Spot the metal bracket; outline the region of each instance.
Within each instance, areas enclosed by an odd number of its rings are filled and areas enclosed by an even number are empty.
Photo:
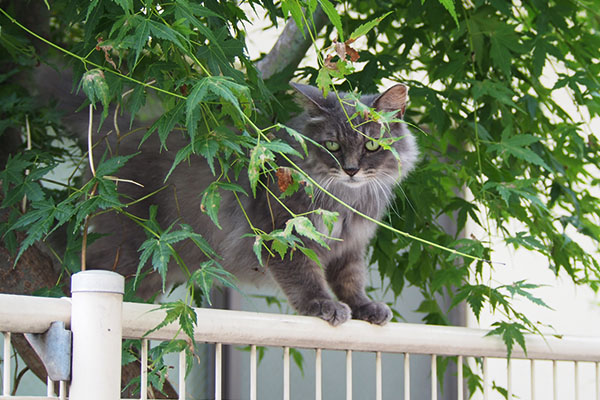
[[[71,361],[72,335],[71,331],[65,329],[64,322],[58,321],[52,323],[46,332],[39,334],[33,334],[27,333],[24,335],[40,358],[44,365],[50,379],[54,381],[66,381],[70,380],[71,370]]]

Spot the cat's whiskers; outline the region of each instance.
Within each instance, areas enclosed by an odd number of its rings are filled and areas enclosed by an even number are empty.
[[[389,178],[389,185],[391,186],[395,185],[398,181],[398,177],[395,177],[389,173],[385,171],[380,171],[380,175]]]
[[[379,204],[379,193],[378,189],[374,180],[368,180],[368,184],[367,187],[371,194],[370,196],[366,196],[364,197],[368,198],[370,197],[375,199],[377,204],[378,202]]]
[[[318,188],[316,188],[314,198],[311,207],[313,212],[315,210],[317,206],[320,208],[322,200],[326,195],[324,191]],[[336,178],[335,176],[329,175],[324,181],[320,183],[320,185],[325,191],[329,192],[330,187],[333,182]]]
[[[409,206],[415,214],[417,214],[416,210],[412,203],[404,191],[401,185],[398,185],[398,187],[403,196],[406,200]],[[400,218],[401,218],[401,216],[395,202],[392,202],[390,206],[391,210],[394,214]],[[382,172],[382,176],[383,175],[387,177],[391,180],[397,183],[397,179],[395,178],[390,174],[386,172]]]
[[[376,175],[373,175],[370,181],[370,183],[372,183],[374,187],[378,187],[379,188],[378,193],[374,193],[378,198],[380,194],[383,194],[385,198],[385,202],[386,206],[389,200],[391,193],[390,189],[384,185]]]
[[[382,197],[382,199],[383,207],[387,207],[389,203],[392,196],[392,193],[390,187],[383,182],[382,181],[379,177],[375,176],[374,178],[374,182],[380,189],[380,197]]]
[[[394,197],[394,192],[393,188],[397,185],[398,180],[393,176],[386,172],[382,172],[380,177],[377,178],[380,179],[381,184],[387,189],[388,197],[389,197],[388,201],[391,201]]]
[[[386,194],[389,201],[393,196],[393,187],[395,182],[393,180],[391,183],[378,176],[376,178],[378,182],[382,187],[383,190]]]

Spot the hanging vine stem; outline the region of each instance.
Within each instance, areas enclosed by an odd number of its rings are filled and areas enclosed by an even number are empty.
[[[3,9],[0,6],[0,13],[7,17],[10,21],[29,34],[48,45],[80,61],[85,64],[90,65],[101,70],[111,73],[124,79],[139,85],[156,90],[156,91],[176,97],[186,100],[188,97],[152,85],[152,84],[147,83],[128,76],[88,60],[48,40],[29,29],[20,23]]]
[[[475,135],[475,145],[476,149],[480,181],[483,199],[486,200],[487,192],[484,187],[483,176],[483,170],[480,146],[480,141],[478,120],[477,105],[477,101],[473,97],[473,120]],[[474,80],[476,76],[475,61],[475,53],[473,41],[473,34],[471,31],[470,25],[468,21],[469,19],[466,11],[463,10],[465,21],[466,19],[467,34],[470,48],[473,55],[471,66],[471,72]],[[491,232],[491,223],[488,211],[485,214],[486,227],[487,226],[488,242],[491,246],[492,241]]]
[[[501,262],[495,262],[452,249],[428,240],[410,234],[400,230],[367,215],[354,208],[325,189],[312,178],[306,174],[292,161],[286,155],[282,154],[282,157],[294,167],[303,173],[304,177],[319,189],[343,206],[359,216],[384,228],[409,239],[414,240],[433,247],[455,255],[471,259],[476,261],[480,261],[492,264],[505,265]]]
[[[409,239],[414,240],[433,247],[452,254],[478,261],[494,264],[505,265],[505,263],[500,262],[496,262],[462,252],[410,234],[400,230],[367,215],[354,208],[324,188],[304,171],[293,161],[285,154],[281,153],[282,158],[288,162],[292,167],[301,172],[304,177],[312,184],[324,193],[344,207],[356,214],[375,224]],[[252,128],[268,142],[271,142],[267,135],[248,118],[247,121]]]

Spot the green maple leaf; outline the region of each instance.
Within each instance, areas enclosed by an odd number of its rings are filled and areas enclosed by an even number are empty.
[[[287,221],[286,226],[284,232],[286,235],[290,235],[293,229],[300,235],[308,238],[318,243],[322,246],[329,249],[329,247],[323,239],[323,235],[318,231],[310,220],[306,217],[302,216],[298,216]]]
[[[526,329],[522,324],[515,322],[510,323],[508,322],[501,321],[491,324],[496,327],[496,328],[488,333],[486,336],[497,335],[501,337],[505,344],[507,348],[507,357],[510,359],[515,342],[521,347],[526,355],[527,353],[524,332]]]
[[[487,152],[495,151],[498,155],[508,154],[520,159],[542,167],[548,171],[553,171],[540,156],[527,147],[534,143],[539,142],[541,138],[526,134],[522,134],[513,136],[507,139],[503,139],[500,143],[490,145]]]

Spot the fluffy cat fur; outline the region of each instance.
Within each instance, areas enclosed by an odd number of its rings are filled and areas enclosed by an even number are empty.
[[[335,326],[351,318],[360,319],[376,324],[384,324],[393,316],[386,304],[371,301],[365,293],[366,266],[365,257],[366,247],[377,229],[375,224],[355,214],[317,189],[311,200],[302,189],[283,201],[296,214],[319,208],[338,212],[339,216],[330,235],[343,240],[328,242],[329,250],[304,238],[305,245],[316,252],[324,268],[320,267],[297,250],[291,258],[270,257],[264,259],[265,268],[260,266],[252,249],[254,238],[243,236],[251,231],[236,199],[230,191],[221,191],[222,199],[218,216],[222,229],[218,229],[200,209],[201,193],[215,179],[203,158],[195,157],[188,163],[181,163],[167,180],[168,188],[126,209],[130,213],[147,218],[149,205],[158,205],[158,221],[163,229],[177,221],[191,225],[194,230],[202,235],[222,258],[221,265],[239,279],[258,283],[273,278],[281,288],[294,308],[301,314],[320,317]],[[324,146],[328,142],[338,142],[339,150],[329,152],[309,143],[308,157],[293,160],[324,188],[356,209],[373,218],[380,220],[393,196],[393,188],[414,168],[418,155],[415,139],[403,123],[392,123],[387,134],[399,138],[393,145],[400,157],[399,161],[387,150],[368,151],[365,147],[368,140],[364,135],[376,138],[380,137],[380,124],[372,122],[359,126],[362,134],[351,127],[337,97],[331,94],[325,98],[316,87],[293,84],[304,111],[285,124]],[[93,221],[93,231],[111,234],[93,243],[88,250],[88,268],[114,269],[125,276],[135,275],[139,260],[138,249],[147,236],[129,219],[115,213],[99,215]],[[158,140],[151,139],[142,146],[141,153],[133,158],[118,172],[118,177],[144,183],[144,188],[119,182],[119,191],[133,198],[139,198],[162,187],[176,153],[189,140],[174,132],[169,136],[168,147],[170,151],[160,150]],[[252,223],[266,232],[283,228],[290,215],[275,199],[267,200],[267,193],[258,186],[256,197],[240,195],[240,199]],[[397,84],[382,94],[361,97],[361,102],[382,111],[399,110],[400,118],[406,106],[407,88]],[[175,247],[189,267],[194,267],[206,260],[202,252],[188,240]],[[143,296],[161,288],[161,278],[154,272],[141,281]],[[135,153],[141,136],[120,143],[120,154]],[[168,283],[184,281],[184,277],[176,265],[169,265]],[[319,216],[310,214],[312,221],[321,232],[328,233]],[[79,123],[74,119],[69,122],[76,130],[86,132],[85,117]],[[242,171],[238,182],[251,194],[246,174]],[[279,193],[276,182],[268,182],[273,193]],[[353,115],[356,109],[345,104],[347,115]],[[355,126],[364,121],[361,115],[352,120]],[[128,126],[128,119],[122,119],[121,126]],[[288,140],[291,146],[299,146],[294,140]],[[104,130],[112,128],[107,120]],[[103,150],[95,150],[98,159]]]

